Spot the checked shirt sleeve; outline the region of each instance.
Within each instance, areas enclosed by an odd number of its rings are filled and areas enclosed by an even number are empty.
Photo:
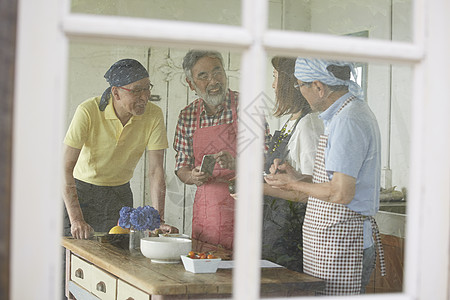
[[[194,168],[195,161],[194,157],[193,148],[193,133],[195,130],[195,120],[193,110],[188,107],[180,112],[176,129],[173,146],[176,152],[175,161],[175,171],[177,171],[182,167],[189,167]]]

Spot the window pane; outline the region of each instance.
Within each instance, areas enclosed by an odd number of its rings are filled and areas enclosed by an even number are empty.
[[[109,85],[103,76],[110,66],[115,62],[124,58],[132,58],[137,60],[148,69],[151,83],[153,84],[151,103],[155,104],[163,110],[169,146],[165,156],[165,167],[167,188],[166,199],[166,221],[171,223],[187,234],[191,234],[192,203],[195,192],[195,186],[189,185],[184,191],[184,186],[174,173],[176,153],[172,146],[180,111],[199,97],[196,92],[191,90],[187,82],[182,67],[183,58],[188,49],[161,48],[148,46],[112,46],[101,44],[77,43],[73,41],[70,45],[70,59],[69,64],[67,120],[68,127],[78,105],[85,100],[92,97],[100,96]],[[135,202],[135,206],[151,203],[149,187],[144,181],[144,163],[142,159],[134,174],[132,185]],[[240,54],[223,51],[222,55],[229,88],[235,91],[239,90],[239,76]],[[140,163],[143,170],[139,171]],[[145,191],[141,190],[145,185]]]
[[[150,79],[153,86],[151,103],[156,104],[163,112],[169,145],[165,155],[164,168],[166,179],[165,221],[179,229],[181,233],[191,236],[193,232],[192,223],[196,185],[184,185],[175,174],[176,152],[172,146],[175,136],[180,111],[197,99],[202,91],[193,92],[187,82],[182,67],[183,58],[188,50],[147,46],[118,46],[74,42],[70,43],[67,118],[67,128],[79,103],[89,98],[99,96],[108,86],[103,76],[108,68],[115,62],[123,58],[134,58],[148,69]],[[408,187],[410,119],[410,98],[411,66],[406,66],[374,64],[365,62],[355,63],[357,73],[356,80],[366,93],[364,98],[377,118],[381,134],[381,186],[383,190],[381,197],[380,211],[374,216],[378,223],[382,237],[389,270],[388,277],[381,278],[378,271],[367,287],[367,292],[399,292],[402,288],[403,268],[403,253],[406,198],[406,191]],[[297,273],[292,273],[283,269],[264,268],[262,272],[262,293],[266,296],[285,296],[308,293],[321,288],[321,282],[316,282],[314,286],[300,290],[288,289],[285,280],[310,281],[297,274],[302,271],[302,223],[305,213],[306,206],[281,200],[279,196],[271,198],[264,196],[264,220],[262,249],[263,259],[286,267]],[[295,111],[290,111],[292,104],[278,116],[274,115],[278,95],[285,95],[280,92],[274,93],[274,74],[270,56],[267,65],[267,89],[263,91],[266,117],[271,133],[281,129]],[[152,205],[148,173],[149,157],[142,156],[136,168],[131,183],[135,207],[145,205]],[[230,90],[239,91],[240,53],[222,51],[224,69]],[[210,84],[217,81],[217,71],[206,70],[206,73],[194,72],[193,77],[200,82],[208,82],[212,91],[217,89]],[[225,259],[230,259],[229,252],[200,243],[196,246],[199,251],[212,251]],[[271,282],[271,276],[279,279],[279,287],[269,290],[263,285],[267,282]],[[287,160],[294,164],[290,156],[294,153],[292,149]],[[227,269],[228,275],[231,279],[231,271]],[[282,83],[276,82],[279,89]]]
[[[274,29],[309,32],[336,35],[348,35],[363,32],[363,36],[368,36],[369,38],[412,42],[412,7],[413,1],[386,0],[382,1],[372,0],[366,0],[362,1],[354,0],[324,0],[320,1],[298,0],[287,0],[283,1],[269,1],[269,28]]]
[[[405,238],[405,228],[409,166],[411,122],[411,95],[412,67],[408,65],[394,65],[361,62],[355,63],[356,79],[347,70],[347,75],[361,86],[364,93],[363,99],[376,117],[380,132],[381,142],[378,152],[382,155],[378,165],[381,175],[379,198],[372,196],[376,204],[380,198],[379,211],[368,212],[372,204],[357,205],[357,200],[369,198],[373,195],[368,187],[361,187],[360,182],[365,179],[358,172],[356,193],[349,206],[353,210],[366,215],[374,215],[380,231],[387,271],[387,277],[381,277],[378,265],[366,288],[367,293],[401,292],[403,285],[403,249]],[[274,55],[267,62],[267,83],[266,96],[267,119],[270,124],[271,133],[275,138],[270,145],[266,159],[280,158],[286,155],[286,160],[296,171],[305,175],[312,175],[316,162],[314,160],[320,133],[325,130],[322,126],[326,114],[320,105],[320,97],[313,93],[318,86],[309,83],[306,77],[299,81],[294,75],[296,57],[282,57]],[[302,195],[291,194],[285,189],[272,189],[266,185],[264,200],[262,258],[286,267],[291,270],[310,272],[304,268],[303,250],[308,251],[304,244],[305,228],[303,224],[308,206],[312,202],[304,203],[305,199]],[[333,123],[328,122],[328,130],[329,142],[325,152],[325,170],[343,170],[350,165],[360,165],[361,171],[371,158],[367,157],[363,158],[364,163],[358,163],[357,149],[364,148],[363,138],[341,145],[345,150],[342,158],[330,163],[333,154],[333,147],[340,147],[333,137],[342,133],[344,129],[334,131]],[[330,93],[330,98],[335,100],[345,96],[346,91],[340,93],[338,89]],[[327,76],[307,70],[325,81]],[[376,172],[372,181],[376,182],[378,177]],[[344,153],[354,153],[346,158]],[[366,130],[362,136],[369,136]],[[288,140],[285,149],[283,141]],[[304,114],[312,106],[312,111]],[[370,246],[370,239],[365,245]],[[358,119],[359,114],[353,117]],[[344,139],[345,134],[339,138]]]
[[[182,67],[183,59],[189,50],[147,46],[123,46],[75,42],[71,42],[69,51],[67,109],[66,131],[82,103],[87,104],[88,99],[99,98],[109,85],[104,76],[109,67],[121,59],[130,58],[138,61],[148,70],[150,81],[152,85],[150,102],[146,106],[147,111],[153,104],[160,108],[168,141],[168,148],[165,152],[164,165],[164,174],[166,186],[165,209],[164,219],[166,223],[178,228],[181,233],[193,238],[193,250],[200,252],[210,252],[225,260],[231,258],[231,249],[233,242],[233,233],[234,199],[230,196],[227,181],[235,176],[233,170],[223,170],[216,174],[219,164],[215,165],[214,176],[225,182],[211,188],[203,188],[209,192],[201,197],[196,186],[190,182],[186,185],[177,177],[175,170],[181,166],[200,167],[202,154],[214,154],[227,148],[236,158],[236,135],[233,126],[237,124],[235,107],[231,110],[231,102],[238,101],[238,95],[231,91],[239,91],[239,83],[240,53],[221,51],[222,63],[216,58],[212,58],[206,62],[199,60],[192,69],[192,79],[189,85]],[[126,136],[127,128],[136,128],[132,126],[143,119],[132,119],[122,128],[115,116],[119,117],[119,111],[131,107],[115,101],[116,106],[108,106],[104,111],[105,118],[117,124],[110,128],[106,124],[99,126],[101,117],[91,116],[99,113],[98,104],[94,105],[93,111],[89,111],[85,105],[85,113],[90,115],[89,132],[97,132],[82,146],[85,150],[101,143],[110,143],[111,138],[106,138],[104,131],[112,130],[117,134],[117,144],[110,147],[104,154],[113,156]],[[155,195],[153,178],[148,174],[154,158],[148,154],[141,157],[133,173],[131,184],[133,207],[147,205],[154,206],[151,198]],[[104,209],[97,207],[99,213],[95,215],[87,212],[94,208],[84,203],[81,207],[86,221],[92,225],[98,236],[102,236],[118,223],[120,206],[109,219],[113,222],[107,227],[95,227],[97,223],[112,213],[106,204]],[[196,128],[197,100],[200,96],[209,101],[215,101],[219,94],[226,99],[227,108],[222,111],[218,110],[214,118],[202,113],[200,129]],[[96,164],[101,154],[92,150],[86,168],[99,170],[95,176],[83,173],[80,179],[75,171],[77,179],[88,182],[92,190],[99,188],[93,186],[111,185],[92,182],[105,176]],[[225,278],[211,279],[208,289],[231,294],[232,269],[224,270]],[[100,246],[120,252],[127,249],[127,244],[119,243],[108,236]],[[120,156],[130,156],[136,151],[143,153],[145,149],[134,150],[129,147],[110,164],[116,165],[120,163]],[[209,207],[213,209],[208,214],[222,214],[216,218],[205,218],[200,211]],[[119,90],[119,96],[127,97],[135,87],[125,84],[123,87],[131,90]],[[211,133],[207,131],[210,125],[220,122],[228,128],[224,131],[221,126],[211,126],[220,130]],[[122,75],[118,74],[108,78],[114,82],[113,86],[122,86],[120,82],[115,81]],[[198,136],[204,127],[206,131],[200,140],[194,142],[193,131]],[[82,194],[82,188],[77,189],[79,199],[90,195],[92,191]],[[193,230],[193,215],[197,211],[197,229]],[[175,276],[181,272],[173,272],[174,276],[170,282],[185,281]],[[224,220],[218,232],[213,222]],[[212,202],[206,207],[201,203],[205,198]],[[181,153],[178,160],[173,145],[175,140],[176,150]],[[166,270],[158,282],[171,272]],[[179,120],[180,112],[184,109],[183,119]],[[128,282],[144,290],[138,283]],[[121,173],[126,173],[126,169],[118,170],[112,169]],[[198,205],[193,205],[197,191],[197,199]],[[204,143],[209,138],[213,138],[212,143]],[[126,264],[125,268],[133,268],[136,266]],[[129,98],[120,98],[120,101],[128,101]],[[81,153],[79,161],[87,154]],[[226,289],[214,287],[215,283]],[[113,145],[116,137],[112,135]],[[211,117],[217,120],[211,123]],[[129,252],[122,254],[128,257]],[[226,199],[218,199],[215,195]],[[144,265],[151,261],[143,261]],[[70,242],[77,243],[77,239]]]
[[[72,0],[71,5],[71,12],[76,13],[81,13],[103,15],[158,19],[208,23],[232,25],[240,26],[241,22],[241,0],[223,1],[215,0],[209,1],[193,0],[189,1],[179,0],[170,1],[162,0],[134,0],[130,1],[126,0],[102,0],[98,1],[80,0]]]

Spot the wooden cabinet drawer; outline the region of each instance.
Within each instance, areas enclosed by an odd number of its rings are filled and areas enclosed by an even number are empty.
[[[73,281],[88,291],[91,291],[92,275],[92,270],[93,266],[85,261],[74,255],[71,255],[71,280]]]
[[[71,257],[71,274],[70,279],[79,286],[77,291],[70,291],[78,298],[83,299],[89,295],[88,299],[92,299],[97,297],[102,300],[151,300],[151,296],[126,282],[119,279],[113,275],[92,264],[77,256],[72,254]],[[81,294],[80,287],[86,291],[87,295]]]
[[[123,281],[119,279],[118,281],[117,296],[117,300],[151,300],[150,295],[149,295],[142,291]]]
[[[98,297],[103,300],[116,300],[117,278],[97,267],[93,266],[92,269],[92,279],[91,292]]]

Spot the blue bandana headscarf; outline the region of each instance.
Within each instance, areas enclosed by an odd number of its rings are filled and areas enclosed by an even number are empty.
[[[295,77],[303,82],[312,82],[316,80],[331,86],[342,85],[348,86],[349,92],[358,98],[362,99],[364,95],[362,89],[355,81],[349,80],[343,80],[336,78],[330,71],[326,70],[329,65],[344,66],[349,66],[354,78],[358,78],[353,63],[348,62],[336,61],[330,61],[318,59],[307,59],[298,57],[296,61],[295,68]]]
[[[103,93],[100,101],[99,106],[100,111],[104,111],[108,103],[109,96],[111,93],[111,86],[124,86],[150,76],[147,71],[137,60],[131,59],[122,59],[113,64],[107,72],[105,73],[104,77],[110,85]]]

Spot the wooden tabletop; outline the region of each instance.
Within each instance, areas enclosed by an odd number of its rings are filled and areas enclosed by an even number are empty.
[[[65,248],[88,261],[144,291],[152,295],[170,295],[205,294],[209,295],[213,294],[220,295],[232,293],[232,269],[218,269],[216,273],[208,274],[196,274],[186,271],[182,263],[170,264],[153,263],[140,253],[130,253],[130,251],[119,248],[108,243],[102,243],[96,240],[77,240],[70,237],[63,237],[62,244]],[[321,280],[305,274],[292,271],[285,268],[261,268],[261,293],[267,295],[277,295],[284,296],[310,294],[325,288],[325,283]],[[193,241],[193,250],[215,251],[218,256],[225,258],[230,257],[229,251],[205,244],[200,244]]]

